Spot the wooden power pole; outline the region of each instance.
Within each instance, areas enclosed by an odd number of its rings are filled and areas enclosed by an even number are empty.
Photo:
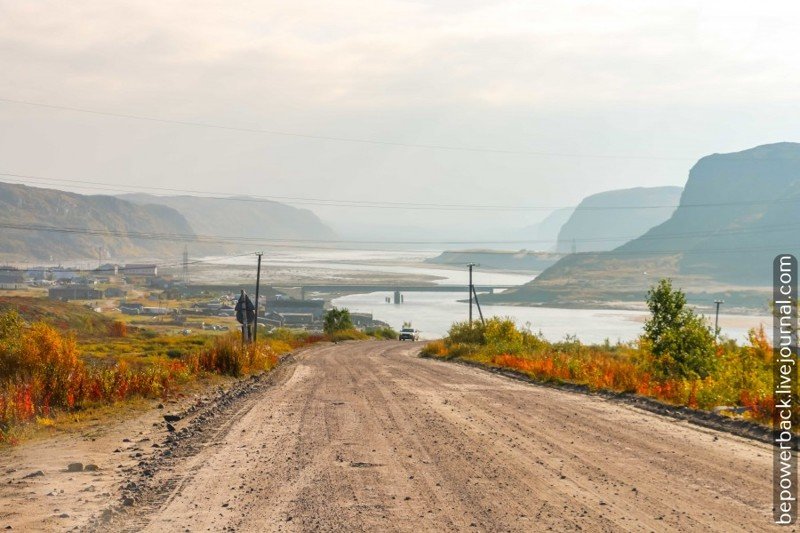
[[[253,335],[253,343],[255,344],[257,339],[258,323],[259,296],[260,282],[260,275],[262,258],[263,252],[256,252],[258,260],[256,285],[254,306],[255,310],[255,315]]]

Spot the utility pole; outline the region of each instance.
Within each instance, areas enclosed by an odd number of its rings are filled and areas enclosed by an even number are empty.
[[[188,249],[188,245],[185,244],[182,259],[182,268],[183,282],[188,285],[189,282],[189,270]]]
[[[477,265],[474,263],[468,263],[469,273],[469,323],[470,327],[472,324],[472,310],[473,292],[474,294],[473,285],[473,267]]]
[[[715,343],[717,340],[719,332],[719,328],[718,324],[719,320],[719,315],[720,305],[724,303],[724,300],[715,300],[714,303],[716,304],[715,321]]]
[[[261,265],[263,252],[256,252],[258,260],[257,273],[256,287],[255,298],[255,318],[253,334],[253,343],[256,344],[258,327],[258,319],[259,299],[260,277]]]

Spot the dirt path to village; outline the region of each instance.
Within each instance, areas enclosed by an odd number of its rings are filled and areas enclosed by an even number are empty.
[[[572,530],[607,531],[759,531],[768,528],[771,518],[771,452],[767,445],[701,428],[604,399],[521,383],[474,368],[416,358],[417,344],[391,342],[366,342],[318,346],[293,358],[270,377],[212,413],[200,410],[176,423],[177,431],[126,475],[128,505],[95,517],[91,525],[97,530],[164,531],[504,531]]]

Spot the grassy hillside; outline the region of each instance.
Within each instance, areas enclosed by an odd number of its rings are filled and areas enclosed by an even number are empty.
[[[186,218],[197,233],[201,235],[232,236],[247,238],[278,239],[316,239],[323,240],[333,238],[335,233],[327,226],[311,211],[297,208],[276,202],[256,200],[248,197],[225,199],[208,198],[189,196],[156,196],[144,194],[129,194],[120,197],[139,204],[157,204],[173,208]]]
[[[682,188],[668,186],[648,188],[641,187],[603,192],[586,197],[578,206],[561,228],[558,234],[557,251],[561,253],[578,252],[611,250],[643,234],[650,229],[667,220],[673,214],[681,196]],[[634,209],[629,206],[641,206]]]
[[[36,297],[0,296],[0,314],[10,311],[16,311],[26,322],[43,322],[62,331],[71,331],[82,337],[107,336],[112,322],[109,318],[82,305]]]
[[[665,275],[674,278],[694,302],[709,302],[716,298],[726,299],[726,306],[764,307],[768,298],[773,257],[780,253],[800,253],[800,234],[796,229],[800,224],[800,143],[778,143],[729,154],[716,154],[703,158],[692,168],[678,208],[668,220],[635,239],[611,251],[570,255],[562,259],[529,284],[486,300],[538,304],[577,305],[601,305],[613,301],[641,301],[652,280]]]
[[[0,225],[4,225],[0,234],[0,255],[5,260],[32,260],[55,261],[98,258],[98,248],[104,249],[104,256],[120,260],[139,257],[177,257],[180,243],[139,238],[134,235],[149,234],[194,235],[194,231],[187,220],[175,210],[161,205],[138,205],[115,197],[98,195],[88,196],[61,191],[0,182]],[[54,227],[61,231],[30,229],[32,227]]]

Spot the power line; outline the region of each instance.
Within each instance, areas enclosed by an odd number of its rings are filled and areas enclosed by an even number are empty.
[[[503,149],[491,148],[402,142],[360,138],[322,135],[257,128],[239,127],[206,122],[201,122],[170,119],[116,112],[103,111],[79,107],[68,106],[0,97],[0,102],[103,116],[166,124],[207,128],[220,130],[264,134],[305,139],[408,148],[415,148],[444,151],[450,151],[547,157],[576,158],[611,159],[683,161],[695,160],[693,158],[640,155],[585,154]]]
[[[205,195],[199,198],[226,201],[272,203],[277,201],[297,205],[311,205],[327,207],[334,207],[386,209],[492,211],[531,211],[542,210],[575,209],[579,207],[582,211],[633,210],[691,208],[708,208],[756,205],[791,204],[800,203],[800,196],[787,198],[783,197],[763,201],[713,202],[682,204],[641,205],[591,206],[571,205],[498,205],[476,204],[448,204],[328,199],[304,197],[249,195],[236,197],[226,196],[221,192],[145,186],[117,185],[111,187],[99,181],[67,179],[6,172],[0,172],[0,176],[11,178],[7,183],[27,185],[41,185],[41,183],[30,184],[26,180],[76,184],[81,188],[121,193],[131,193],[147,191],[166,192],[194,195]]]
[[[339,244],[362,245],[447,245],[512,244],[516,245],[527,244],[552,244],[559,241],[555,239],[487,240],[369,240],[270,238],[213,235],[143,232],[123,230],[86,228],[24,223],[0,222],[0,228],[23,231],[40,231],[145,240],[157,240],[178,242],[285,245],[304,244],[325,244],[334,245]],[[795,232],[796,228],[781,224],[750,228],[725,228],[714,230],[650,235],[634,235],[611,237],[587,238],[570,239],[582,243],[596,243],[637,240],[669,240],[681,238],[720,236],[760,233]]]
[[[476,244],[465,241],[441,241],[437,242],[427,241],[331,241],[317,240],[240,238],[238,239],[222,237],[189,235],[185,234],[168,234],[129,232],[118,230],[96,230],[89,228],[74,228],[24,224],[0,223],[0,228],[27,231],[41,231],[146,240],[157,240],[179,242],[191,241],[205,243],[249,244],[259,244],[276,248],[325,250],[345,250],[349,249],[329,245],[336,244],[365,245],[375,244],[397,245],[465,244]],[[705,254],[754,252],[759,251],[774,251],[774,246],[725,249],[689,250],[684,249],[639,251],[608,251],[618,255],[672,255],[680,253]],[[792,231],[794,229],[779,225],[780,231]],[[489,253],[506,254],[510,252],[482,251],[480,253]],[[718,235],[721,232],[707,232],[707,236]],[[503,244],[499,242],[485,241],[489,244]],[[676,238],[677,233],[664,238]],[[355,251],[364,248],[348,248]],[[735,230],[730,230],[727,234],[733,234]],[[766,227],[760,229],[767,231]],[[504,244],[510,244],[510,240]]]

